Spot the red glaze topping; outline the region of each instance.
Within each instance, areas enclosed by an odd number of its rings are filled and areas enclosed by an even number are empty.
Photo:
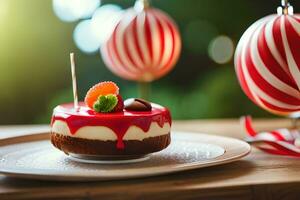
[[[166,108],[153,104],[151,111],[127,111],[111,113],[98,113],[94,111],[81,102],[78,110],[73,109],[73,104],[65,104],[57,106],[54,110],[51,125],[57,120],[60,120],[66,122],[69,128],[70,132],[74,135],[76,131],[85,126],[104,126],[110,128],[116,134],[117,138],[117,149],[123,149],[124,147],[123,138],[125,134],[130,126],[134,125],[140,128],[145,132],[149,132],[148,131],[152,122],[156,122],[160,127],[163,127],[164,123],[169,123],[171,126],[171,117],[170,112]]]

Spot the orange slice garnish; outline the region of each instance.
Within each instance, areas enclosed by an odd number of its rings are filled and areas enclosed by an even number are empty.
[[[119,93],[119,88],[114,82],[110,81],[104,81],[106,82],[101,82],[95,85],[91,88],[89,90],[86,95],[85,100],[85,104],[92,109],[94,104],[97,100],[100,95],[104,95],[113,94],[118,95]]]

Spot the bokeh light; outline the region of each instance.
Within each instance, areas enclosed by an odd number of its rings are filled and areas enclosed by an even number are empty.
[[[97,51],[99,49],[100,45],[98,40],[93,33],[91,27],[91,20],[84,20],[80,22],[79,22],[75,29],[74,30],[73,34],[73,38],[77,47],[82,51],[86,53],[93,53]]]
[[[121,18],[122,15],[124,11],[120,8],[122,7],[112,4],[106,4],[97,9],[93,15],[91,22],[91,30],[93,33],[95,38],[97,38],[97,43],[98,41],[99,45],[103,44],[106,41],[113,31],[115,27]]]
[[[108,38],[114,29],[121,16],[123,12],[121,7],[111,4],[106,5],[102,6],[95,11],[91,20],[86,20],[82,21],[78,24],[74,30],[73,36],[76,46],[81,50],[86,53],[93,53],[97,51],[100,47]]]
[[[52,1],[53,7],[53,9],[58,18],[66,22],[72,22],[77,21],[77,20],[91,17],[94,12],[100,5],[100,0],[54,0]]]
[[[211,59],[215,62],[219,64],[224,64],[230,61],[233,55],[234,51],[234,45],[232,39],[227,36],[222,35],[215,38],[210,42],[209,49],[209,55]]]
[[[189,23],[188,24],[185,30],[184,35],[185,44],[188,49],[195,53],[199,53],[204,54],[208,51],[207,50],[209,43],[212,39],[218,35],[218,32],[216,27],[211,23],[207,21],[201,20],[197,20]]]

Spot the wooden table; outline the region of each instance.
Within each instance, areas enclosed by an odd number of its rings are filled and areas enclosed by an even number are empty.
[[[82,183],[65,183],[22,180],[7,178],[0,175],[0,199],[86,199],[147,199],[151,200],[160,199],[246,199],[300,199],[300,159],[278,156],[269,155],[253,149],[252,153],[245,158],[237,162],[220,166],[184,172],[171,175],[131,180]],[[194,121],[176,121],[174,124],[174,130],[196,131],[239,138],[244,138],[238,120],[196,120]],[[24,134],[29,131],[43,131],[48,130],[48,126],[0,126],[0,139],[9,136]],[[255,126],[259,129],[265,129],[291,126],[288,120],[256,120]]]

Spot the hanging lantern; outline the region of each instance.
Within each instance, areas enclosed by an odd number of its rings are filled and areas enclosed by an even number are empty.
[[[287,1],[282,1],[282,7],[278,7],[278,15],[270,15],[259,20],[249,27],[243,35],[238,44],[235,55],[235,66],[238,79],[243,90],[252,101],[262,108],[274,114],[283,115],[294,117],[299,116],[300,106],[300,19],[300,15],[293,13],[293,9]]]
[[[150,82],[163,76],[172,70],[179,56],[181,48],[181,41],[178,29],[174,21],[164,12],[158,9],[149,6],[148,1],[140,1],[138,0],[133,8],[128,9],[105,44],[101,48],[101,55],[107,67],[115,74],[125,79],[141,82]]]

